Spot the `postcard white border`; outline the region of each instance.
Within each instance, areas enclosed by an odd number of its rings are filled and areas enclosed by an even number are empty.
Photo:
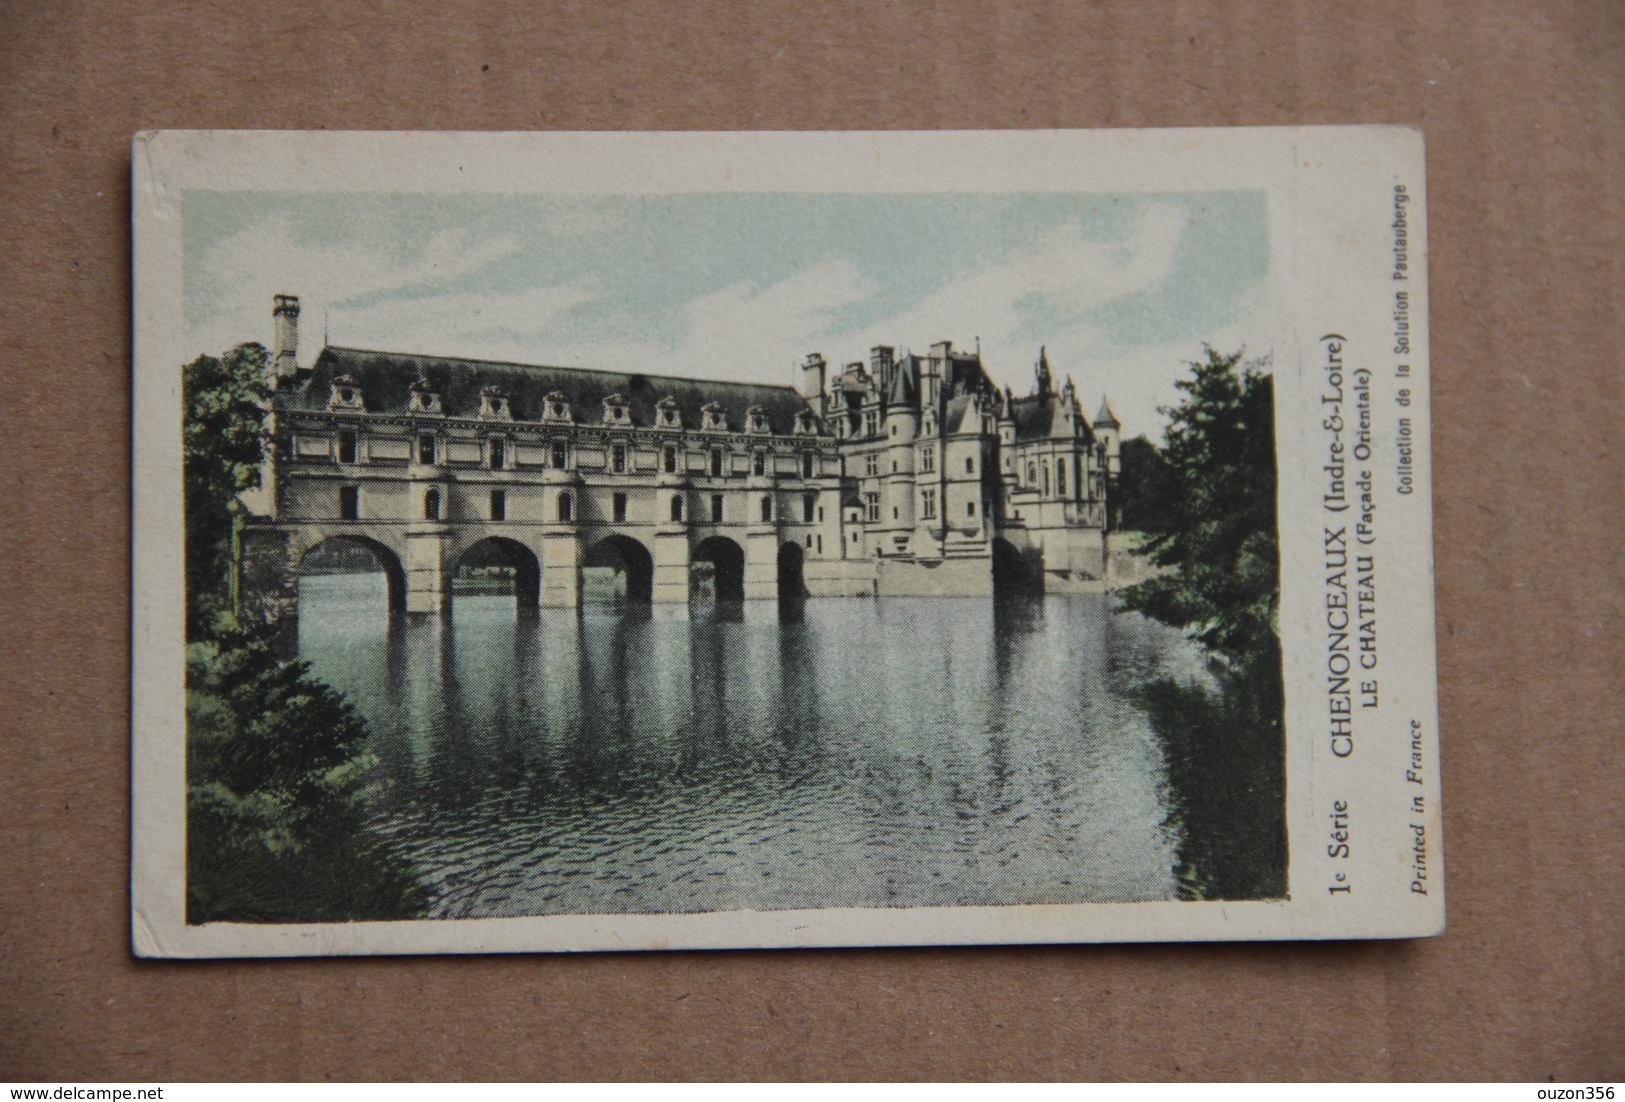
[[[132,939],[141,956],[202,957],[996,943],[1307,939],[1424,936],[1443,931],[1444,911],[1434,648],[1425,187],[1421,133],[1391,126],[1187,130],[777,133],[400,133],[173,131],[143,133],[133,142],[135,298]],[[1291,899],[1279,902],[1161,902],[503,918],[267,926],[224,923],[192,927],[184,923],[184,664],[179,366],[196,353],[181,342],[181,193],[190,187],[217,190],[511,194],[798,192],[826,193],[1155,192],[1264,189],[1270,204],[1285,672]],[[1410,193],[1411,374],[1414,492],[1384,506],[1383,702],[1352,763],[1325,753],[1323,574],[1317,465],[1324,444],[1312,416],[1326,333],[1341,333],[1375,371],[1391,362],[1392,190],[1400,184]],[[1332,800],[1351,800],[1360,809],[1354,892],[1333,894],[1325,851]],[[1431,869],[1428,895],[1409,891],[1407,798],[1422,795]],[[1397,716],[1421,723],[1422,785],[1403,780],[1413,746],[1397,737]],[[1376,449],[1387,456],[1394,442],[1379,431]]]

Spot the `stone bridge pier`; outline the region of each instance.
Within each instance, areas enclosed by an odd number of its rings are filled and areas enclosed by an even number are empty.
[[[454,579],[469,553],[483,547],[484,561],[504,562],[514,568],[518,602],[525,607],[574,610],[582,605],[582,567],[613,565],[626,571],[631,599],[671,605],[688,603],[693,595],[692,567],[702,559],[715,565],[719,599],[778,599],[788,577],[793,578],[793,597],[805,596],[801,549],[786,542],[778,524],[771,520],[733,528],[689,524],[677,519],[662,524],[622,525],[564,522],[525,525],[432,521],[403,523],[331,522],[307,523],[249,522],[242,531],[239,571],[239,611],[246,625],[286,630],[296,627],[300,566],[309,552],[331,540],[367,548],[388,580],[389,611],[416,614],[445,614],[452,608]]]

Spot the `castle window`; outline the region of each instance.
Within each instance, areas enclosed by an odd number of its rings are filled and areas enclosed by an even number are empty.
[[[346,430],[340,432],[338,438],[338,462],[342,464],[354,464],[357,460],[357,436],[354,431]]]
[[[491,438],[488,443],[488,462],[490,469],[499,470],[505,468],[506,461],[505,441],[501,438]]]
[[[761,499],[760,506],[760,514],[762,522],[770,522],[773,518],[772,500],[771,496],[764,495]]]
[[[859,539],[859,533],[856,531],[852,531],[852,541],[855,545]]]
[[[920,462],[920,470],[924,473],[930,473],[934,471],[934,463],[935,449],[931,447],[920,448],[919,456]]]
[[[710,472],[713,477],[721,477],[723,474],[723,451],[719,448],[714,448],[711,453],[710,468]]]
[[[551,463],[553,468],[560,470],[565,469],[567,461],[567,450],[565,445],[561,442],[554,442],[551,448]]]
[[[1064,459],[1057,460],[1056,467],[1056,492],[1058,497],[1064,498],[1066,495],[1067,479],[1066,474],[1066,463]]]
[[[975,467],[974,462],[974,458],[968,456],[965,461],[965,469],[967,473],[974,473]]]
[[[670,517],[673,522],[681,522],[683,519],[683,499],[681,495],[674,495],[671,500],[670,509]]]
[[[490,520],[495,521],[502,521],[506,519],[506,500],[505,491],[493,488],[490,492],[489,504],[490,508]]]
[[[900,519],[900,511],[899,507],[894,506],[892,511],[893,513],[893,519],[896,520]]]
[[[976,512],[975,501],[967,502],[966,509],[966,515],[969,517],[974,517]]]
[[[615,493],[612,498],[613,520],[618,523],[625,522],[627,515],[627,495],[623,493]]]
[[[418,460],[420,464],[433,465],[436,461],[437,452],[436,439],[432,434],[423,434],[418,437]]]
[[[933,519],[936,515],[936,490],[924,490],[921,496],[921,513],[922,519]]]
[[[880,495],[876,492],[866,492],[863,496],[865,508],[865,519],[872,524],[880,520]]]
[[[890,426],[890,435],[894,437],[897,435],[897,426],[894,424]]]
[[[864,414],[864,431],[866,435],[875,435],[878,427],[878,414],[872,410]]]
[[[428,520],[439,520],[441,513],[441,496],[438,490],[431,488],[424,494],[424,517]]]
[[[766,456],[764,452],[760,451],[756,451],[753,456],[753,473],[757,476],[761,476],[765,474]]]
[[[723,519],[723,494],[712,494],[710,500],[710,507],[711,521],[714,523],[721,523]]]
[[[865,476],[870,477],[875,477],[879,475],[878,456],[874,454],[865,455]]]
[[[1044,496],[1049,496],[1050,492],[1050,472],[1047,463],[1043,466],[1043,492]]]
[[[573,518],[573,498],[569,492],[561,492],[557,497],[556,511],[557,519],[562,522],[570,522]]]
[[[891,469],[892,473],[896,473],[898,470],[898,461],[894,459],[891,462]]]
[[[819,523],[823,522],[824,518],[824,509],[820,506],[817,511],[817,519]]]
[[[1032,461],[1027,464],[1027,482],[1029,486],[1038,483],[1036,466]]]
[[[816,505],[816,494],[812,493],[803,494],[803,504],[804,522],[809,523],[813,522]]]
[[[481,389],[481,403],[479,414],[480,418],[511,420],[511,415],[507,395],[497,386],[488,386]]]
[[[822,553],[822,535],[818,534],[816,537],[816,551],[821,557]]]
[[[341,519],[348,520],[355,520],[359,518],[359,488],[355,486],[345,486],[340,488],[339,495],[339,514]]]
[[[663,458],[663,468],[666,473],[675,473],[677,469],[677,448],[669,446],[664,449]]]
[[[612,448],[612,470],[616,473],[624,473],[626,470],[626,448],[624,444],[616,443]]]
[[[807,479],[814,477],[814,460],[813,453],[809,452],[804,452],[802,456],[802,478]]]

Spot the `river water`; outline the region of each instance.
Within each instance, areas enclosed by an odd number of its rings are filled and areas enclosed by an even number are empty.
[[[1173,898],[1175,852],[1160,745],[1129,693],[1150,677],[1201,678],[1200,652],[1173,630],[1114,608],[1111,596],[1053,597],[1012,607],[975,599],[809,599],[798,622],[780,623],[774,602],[753,602],[731,612],[698,605],[673,612],[590,607],[583,611],[516,615],[512,597],[459,595],[452,617],[389,617],[381,573],[305,577],[300,588],[299,655],[357,706],[371,724],[378,828],[396,839],[430,888],[434,917],[1120,901]]]

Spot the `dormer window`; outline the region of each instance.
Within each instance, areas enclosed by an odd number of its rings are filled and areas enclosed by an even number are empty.
[[[719,403],[712,401],[702,407],[702,428],[707,430],[722,431],[727,431],[727,418],[726,411]]]
[[[604,423],[614,425],[630,425],[630,420],[628,401],[623,395],[617,393],[610,396],[604,400]]]
[[[680,407],[673,397],[667,396],[657,404],[657,423],[660,428],[680,428],[682,423]]]
[[[755,434],[765,434],[770,432],[768,420],[764,409],[760,406],[751,406],[747,412],[747,432]]]
[[[443,413],[441,396],[427,378],[420,378],[411,385],[408,412],[438,415]]]
[[[555,390],[547,395],[544,399],[543,408],[543,421],[555,423],[573,423],[573,415],[568,398],[562,391]]]
[[[482,388],[479,417],[483,419],[513,420],[508,395],[500,388],[494,385]]]
[[[818,419],[811,411],[803,410],[797,416],[794,427],[795,434],[802,435],[815,435],[818,428]]]
[[[333,378],[328,406],[328,410],[360,410],[364,409],[360,388],[354,377],[347,374],[343,374]]]

